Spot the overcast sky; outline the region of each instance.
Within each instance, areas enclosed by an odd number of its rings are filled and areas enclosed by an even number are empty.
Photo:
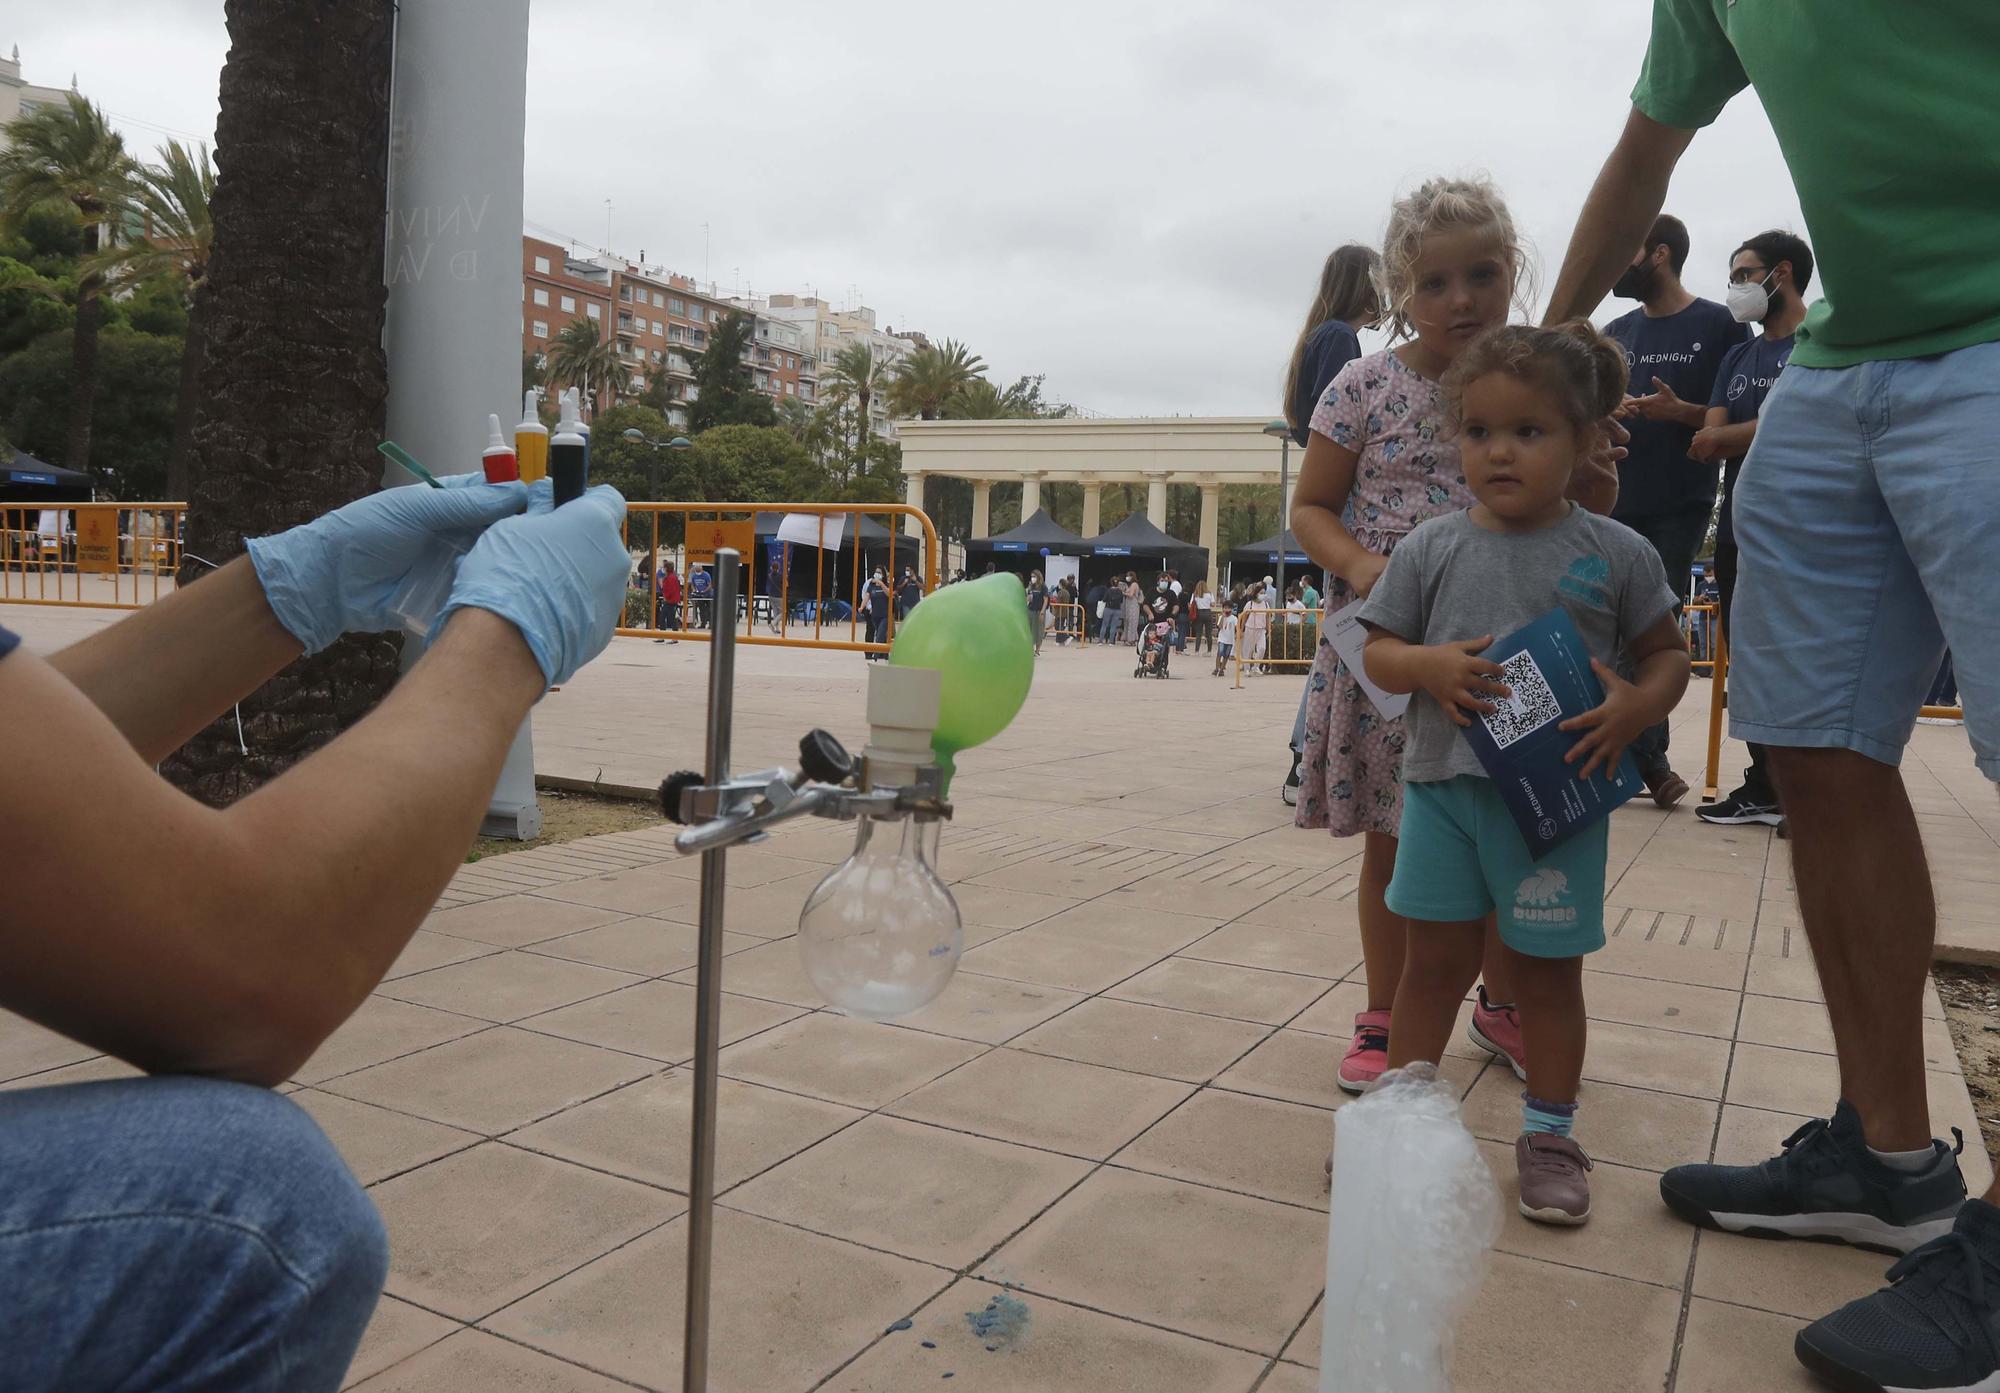
[[[1208,0],[1023,0],[971,7],[883,0],[668,3],[543,2],[533,9],[526,164],[526,220],[594,246],[605,243],[608,197],[612,248],[754,293],[814,290],[841,307],[860,297],[884,324],[967,341],[999,381],[1046,372],[1050,395],[1108,414],[1275,414],[1285,364],[1327,251],[1344,240],[1378,241],[1392,197],[1433,173],[1489,171],[1532,242],[1544,286],[1553,278],[1581,200],[1623,120],[1649,27],[1645,0],[1314,0],[1310,3]],[[66,86],[72,73],[143,152],[172,135],[210,137],[227,39],[220,0],[71,0],[16,8],[1,43],[18,43],[28,81]],[[1772,225],[1804,229],[1763,110],[1745,93],[1684,158],[1667,205],[1691,226],[1690,289],[1720,300],[1727,256],[1743,237]]]

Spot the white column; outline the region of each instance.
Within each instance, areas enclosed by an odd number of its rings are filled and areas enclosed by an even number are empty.
[[[923,472],[906,471],[906,504],[920,510],[924,508],[924,484],[926,476]],[[904,518],[905,530],[908,535],[920,538],[924,535],[921,524],[916,518]]]
[[[1200,517],[1198,543],[1209,555],[1211,581],[1220,574],[1221,559],[1217,553],[1220,484],[1203,482],[1201,486]]]
[[[487,414],[517,420],[521,299],[520,250],[529,0],[417,0],[399,7],[392,86],[396,120],[392,143],[385,269],[388,293],[384,339],[388,365],[387,434],[444,474],[472,469],[485,442]],[[511,748],[486,813],[485,833],[527,839],[540,835],[542,822],[535,795],[531,726],[525,722]],[[414,483],[393,464],[385,469],[385,484]],[[423,645],[408,641],[402,650],[406,665],[421,655]]]
[[[991,481],[986,479],[975,479],[972,484],[973,490],[971,533],[972,539],[981,539],[990,535],[990,503]]]
[[[1023,523],[1041,507],[1040,496],[1040,484],[1042,476],[1038,473],[1028,473],[1023,475],[1021,511],[1021,519]]]
[[[1163,474],[1148,475],[1148,489],[1146,515],[1149,521],[1164,531],[1167,527],[1167,477]]]
[[[1087,539],[1097,536],[1101,531],[1101,499],[1103,484],[1097,481],[1085,481],[1084,486],[1082,523],[1082,535]]]

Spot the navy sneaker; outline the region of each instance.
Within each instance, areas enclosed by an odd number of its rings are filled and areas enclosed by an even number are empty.
[[[1879,1163],[1865,1145],[1858,1113],[1843,1099],[1830,1121],[1814,1120],[1791,1134],[1781,1155],[1755,1166],[1683,1165],[1665,1172],[1660,1183],[1662,1199],[1676,1214],[1697,1225],[1761,1237],[1793,1237],[1842,1242],[1896,1254],[1906,1253],[1948,1233],[1967,1195],[1956,1157],[1964,1138],[1953,1128],[1958,1150],[1934,1139],[1935,1160],[1928,1169],[1910,1174]]]
[[[1888,1271],[1889,1287],[1849,1304],[1798,1332],[1794,1350],[1800,1362],[1832,1387],[1846,1393],[1993,1393],[2000,1388],[2000,1211],[1980,1200],[1966,1203],[1951,1231],[1908,1254]]]

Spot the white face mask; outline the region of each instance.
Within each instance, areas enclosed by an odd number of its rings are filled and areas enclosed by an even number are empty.
[[[1772,275],[1768,274],[1763,282],[1730,283],[1726,293],[1726,305],[1736,321],[1746,323],[1762,322],[1770,312],[1770,294],[1767,288]]]

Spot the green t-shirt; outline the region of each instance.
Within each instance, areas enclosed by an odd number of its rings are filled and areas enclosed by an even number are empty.
[[[1790,362],[1807,368],[1932,355],[2000,338],[2000,51],[2000,4],[1993,0],[1655,0],[1651,41],[1632,101],[1650,119],[1684,130],[1704,127],[1747,85],[1755,87],[1785,156],[1806,218],[1823,297],[1810,307]]]

